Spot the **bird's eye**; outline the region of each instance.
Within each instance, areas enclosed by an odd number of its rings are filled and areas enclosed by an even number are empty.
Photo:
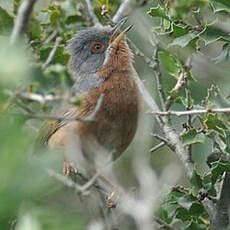
[[[91,53],[96,54],[102,53],[104,50],[104,46],[101,42],[95,41],[97,42],[93,42],[91,46]]]

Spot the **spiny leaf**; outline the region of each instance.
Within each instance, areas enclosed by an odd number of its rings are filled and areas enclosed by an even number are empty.
[[[223,2],[216,0],[210,0],[210,3],[212,7],[214,12],[217,13],[215,12],[225,11],[230,12],[230,5],[229,7],[226,3],[228,2],[224,2],[223,0]]]
[[[198,191],[202,188],[203,184],[202,183],[202,179],[200,175],[196,172],[196,169],[195,171],[194,169],[193,174],[190,180],[191,185]]]
[[[21,0],[14,0],[13,5],[13,11],[14,15],[16,15],[19,7],[21,3]]]
[[[183,48],[188,45],[188,44],[199,36],[199,32],[197,31],[193,31],[195,32],[188,32],[188,33],[178,37],[173,40],[174,41],[167,46],[169,47],[177,45]]]
[[[221,175],[225,172],[230,172],[230,164],[228,163],[223,163],[219,161],[219,162],[214,163],[214,165],[211,172],[212,174],[212,183],[215,184],[219,177]]]
[[[217,131],[219,134],[224,135],[224,131],[223,130],[227,129],[227,128],[222,120],[219,119],[217,114],[214,114],[210,113],[206,115],[206,119],[204,121],[204,125],[209,129]]]
[[[229,53],[230,47],[229,43],[225,43],[222,48],[222,50],[219,56],[216,57],[211,60],[213,60],[215,64],[217,64],[224,61],[228,61],[229,59]]]
[[[207,227],[203,224],[199,224],[193,221],[191,221],[191,223],[184,229],[187,230],[207,230]]]
[[[169,74],[177,79],[180,72],[182,68],[182,65],[177,58],[165,51],[161,51],[158,53],[160,60],[160,61],[166,70],[167,70]]]
[[[182,138],[182,142],[184,146],[194,144],[200,143],[204,143],[205,138],[204,134],[200,133],[197,132],[196,129],[192,128],[188,130],[181,138]]]
[[[217,24],[209,24],[211,25],[207,25],[204,31],[200,34],[200,38],[205,42],[205,45],[207,45],[219,40],[224,41],[230,41],[230,38],[227,32],[223,31]]]
[[[146,13],[152,17],[159,17],[164,18],[170,21],[170,19],[168,15],[166,13],[166,9],[165,9],[159,5],[156,7],[154,7],[150,8],[148,12]]]

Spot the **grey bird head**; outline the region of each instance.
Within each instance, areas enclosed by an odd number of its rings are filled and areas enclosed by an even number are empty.
[[[106,55],[106,51],[109,45],[109,41],[113,33],[114,28],[108,27],[94,26],[96,27],[91,27],[83,30],[79,32],[69,41],[67,46],[67,50],[71,55],[71,57],[69,65],[70,69],[73,73],[78,75],[85,74],[95,73],[103,64]]]
[[[120,27],[126,22],[126,18],[124,18],[113,27],[108,27],[96,26],[88,28],[78,32],[68,43],[67,48],[67,52],[71,53],[71,58],[69,64],[69,68],[73,75],[73,77],[76,81],[73,90],[74,92],[78,91],[82,92],[87,91],[93,88],[97,88],[102,82],[103,84],[104,79],[97,75],[97,71],[102,68],[108,57],[111,53],[111,46],[118,44],[121,39],[132,26],[126,28],[126,30],[119,32]]]

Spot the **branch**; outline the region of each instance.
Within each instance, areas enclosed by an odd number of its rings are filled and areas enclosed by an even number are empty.
[[[152,153],[156,151],[166,145],[165,142],[162,142],[160,143],[149,150],[150,153]]]
[[[24,98],[24,99],[40,103],[42,105],[46,104],[48,102],[59,102],[66,101],[72,104],[73,103],[74,103],[81,98],[75,96],[71,97],[67,96],[62,96],[58,95],[48,94],[44,95],[36,93],[22,92],[17,92],[15,93],[9,90],[5,90],[4,92],[6,95],[15,97]]]
[[[230,225],[230,172],[226,172],[223,183],[223,186],[221,191],[220,198],[217,203],[216,207],[216,211],[215,216],[214,216],[212,225],[214,230],[228,230]]]
[[[15,43],[18,39],[20,35],[21,35],[26,31],[30,16],[34,6],[37,0],[26,0],[24,1],[23,1],[19,9],[18,8],[18,13],[15,19],[14,26],[11,34],[11,38],[10,39],[11,43]]]
[[[49,120],[79,121],[84,122],[91,122],[95,119],[96,115],[100,108],[102,104],[104,96],[104,94],[101,94],[98,100],[95,108],[92,113],[88,115],[89,116],[83,118],[81,117],[76,117],[58,116],[54,115],[38,114],[32,111],[17,101],[18,105],[26,112],[26,114],[22,114],[30,119]],[[38,102],[43,105],[44,104],[48,102],[52,102],[57,101],[61,102],[62,101],[66,101],[68,105],[68,103],[74,103],[80,98],[78,97],[63,97],[50,94],[46,95],[43,95],[34,93],[22,92],[18,93],[14,93],[8,90],[5,90],[5,94],[15,98],[21,97],[22,98],[33,101]]]
[[[170,94],[167,99],[166,106],[166,110],[167,112],[169,108],[170,108],[174,101],[175,97],[181,88],[184,86],[185,82],[186,72],[182,71],[179,75],[178,79],[175,86],[174,87],[170,92]]]
[[[23,115],[26,116],[30,119],[48,120],[52,120],[67,121],[75,121],[86,122],[86,123],[94,121],[95,118],[97,113],[99,110],[103,101],[104,94],[101,94],[98,100],[95,108],[92,113],[91,113],[86,117],[79,117],[73,116],[75,117],[61,116],[50,115],[42,114],[37,114],[33,112],[31,113],[32,112]]]
[[[179,135],[172,129],[168,123],[168,120],[164,117],[160,118],[162,117],[156,116],[158,122],[159,122],[163,129],[166,139],[168,139],[168,143],[169,145],[174,147],[176,153],[183,163],[187,174],[189,179],[192,175],[193,171],[193,165],[191,161],[190,163],[189,155],[187,151],[181,143]],[[150,108],[154,111],[159,111],[159,108],[154,100],[146,89],[143,83],[139,78],[137,74],[134,76],[137,85],[142,96],[145,101]],[[158,115],[162,113],[168,113],[166,112],[151,112]]]
[[[153,68],[155,73],[157,86],[161,102],[161,104],[163,108],[164,112],[166,110],[166,106],[165,105],[166,99],[162,84],[162,79],[160,78],[162,78],[159,65],[159,60],[158,56],[159,48],[159,43],[157,42],[155,42],[155,48],[153,56],[153,59],[154,63]]]
[[[101,25],[96,15],[95,14],[91,3],[90,0],[85,0],[85,1],[87,5],[89,15],[94,25]]]
[[[48,44],[50,42],[55,38],[58,33],[58,30],[56,29],[54,30],[53,31],[49,36],[48,36],[44,42],[44,44]]]
[[[119,20],[123,18],[125,15],[128,9],[129,11],[132,0],[123,0],[123,1],[118,9],[116,13],[113,17],[112,21],[115,23],[119,22]]]
[[[164,112],[154,110],[150,113],[160,116],[168,116],[172,115],[180,117],[182,116],[195,115],[205,114],[212,113],[230,113],[230,108],[215,108],[211,109],[201,109],[185,111],[175,111],[171,110],[167,111],[162,111]]]
[[[42,66],[42,68],[43,70],[47,68],[52,61],[55,55],[59,45],[61,43],[62,39],[61,37],[58,37],[55,42],[54,46],[50,52],[48,57],[46,61]]]
[[[55,172],[55,171],[48,169],[47,170],[48,175],[52,177],[61,182],[68,187],[72,188],[78,193],[76,194],[83,195],[88,195],[89,193],[88,189],[89,190],[92,186],[94,186],[97,179],[100,175],[101,174],[97,173],[89,180],[84,184],[82,185],[77,184],[77,183],[70,179],[68,177],[61,174]],[[97,184],[96,187],[97,188],[98,188]],[[101,186],[100,189],[102,189]],[[103,191],[105,192],[104,189]]]
[[[168,141],[167,139],[155,133],[151,133],[151,137],[152,136],[157,139],[157,140],[162,141],[165,143],[169,142]]]

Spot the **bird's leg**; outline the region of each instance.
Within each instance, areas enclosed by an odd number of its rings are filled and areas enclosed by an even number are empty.
[[[102,184],[101,186],[105,188],[105,189],[110,195],[107,196],[106,202],[107,206],[109,209],[116,208],[117,205],[119,201],[121,194],[121,193],[115,185],[114,185],[108,180],[104,177],[103,176],[99,176],[98,180],[100,184]]]
[[[115,189],[107,198],[107,206],[109,209],[116,208],[117,204],[118,204],[119,200],[120,197],[119,192],[118,193]]]
[[[72,177],[77,175],[78,174],[78,170],[76,168],[72,163],[65,161],[63,163],[63,174],[67,176],[72,178]]]

